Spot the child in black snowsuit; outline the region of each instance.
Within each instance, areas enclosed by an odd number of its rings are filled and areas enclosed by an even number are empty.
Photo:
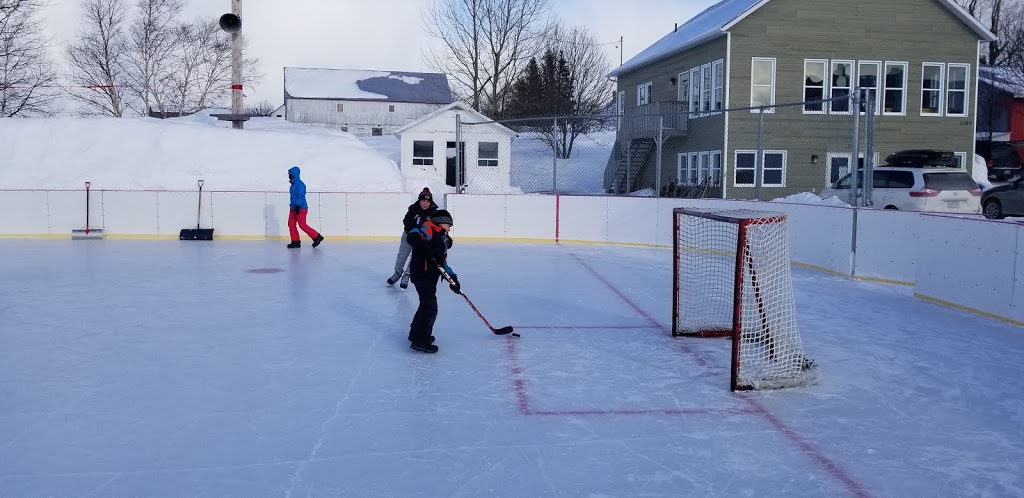
[[[428,219],[430,214],[437,210],[438,206],[432,201],[432,194],[426,186],[419,194],[417,201],[409,206],[403,221],[404,230],[394,268],[394,274],[387,280],[388,286],[392,285],[401,279],[401,288],[407,288],[410,276],[406,269],[406,263],[412,250],[406,239],[407,234]]]
[[[450,287],[453,292],[461,294],[461,288],[456,274],[446,263],[447,250],[452,246],[452,241],[447,232],[454,223],[449,212],[445,210],[436,210],[428,220],[408,234],[407,240],[412,248],[412,257],[410,265],[411,280],[416,288],[420,302],[411,324],[408,338],[414,350],[427,353],[436,353],[438,348],[434,343],[432,332],[438,309],[436,296],[437,286],[441,273],[437,265],[442,265],[452,280]]]

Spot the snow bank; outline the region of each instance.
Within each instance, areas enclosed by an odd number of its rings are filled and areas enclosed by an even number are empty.
[[[302,168],[302,177],[310,191],[383,192],[418,191],[423,185],[407,187],[396,163],[348,133],[300,125],[273,118],[255,118],[247,122],[244,130],[232,130],[229,123],[210,118],[211,111],[188,117],[164,120],[145,118],[86,118],[0,119],[0,189],[80,189],[87,180],[97,189],[147,189],[194,190],[198,179],[204,179],[206,190],[259,190],[284,191],[288,190],[287,169],[294,165]]]
[[[835,196],[831,196],[827,199],[823,199],[817,195],[807,192],[803,192],[780,198],[774,199],[770,202],[782,202],[802,204],[814,204],[839,207],[853,207]]]
[[[983,191],[992,188],[993,184],[988,180],[988,167],[985,160],[982,156],[975,154],[974,157],[971,173],[972,177],[979,185]]]

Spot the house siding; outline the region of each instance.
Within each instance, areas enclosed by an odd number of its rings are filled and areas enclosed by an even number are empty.
[[[804,59],[907,62],[906,116],[875,115],[874,149],[881,163],[888,154],[901,149],[936,148],[967,153],[969,159],[974,152],[975,86],[977,81],[978,35],[935,0],[857,0],[772,0],[730,29],[731,54],[728,80],[730,84],[728,108],[741,108],[750,106],[751,61],[753,57],[776,58],[775,103],[803,102]],[[779,112],[777,117],[766,115],[767,125],[763,135],[763,148],[787,150],[786,187],[761,187],[761,199],[769,199],[804,191],[819,192],[826,186],[828,164],[823,159],[811,165],[812,154],[824,159],[829,152],[851,152],[852,115],[804,115],[798,108],[796,112]],[[968,64],[967,117],[920,116],[923,62]],[[758,114],[749,112],[733,112],[729,117],[729,151],[724,157],[729,198],[753,198],[754,188],[735,186],[733,174],[734,150],[750,148],[751,133],[756,133]],[[847,140],[842,139],[841,130],[846,125]]]
[[[673,55],[654,64],[641,67],[634,71],[620,75],[618,79],[617,90],[625,92],[624,109],[637,108],[637,86],[646,82],[652,82],[651,102],[679,101],[679,83],[672,84],[670,79],[678,77],[680,73],[720,59],[726,60],[727,38],[723,36],[681,53]],[[697,152],[723,149],[725,132],[724,115],[719,113],[705,116],[691,115],[688,121],[688,132],[683,136],[674,136],[666,139],[662,148],[661,166],[662,175],[661,182],[663,186],[676,181],[677,169],[677,160],[679,152]],[[657,159],[654,153],[642,167],[637,188],[656,186]]]
[[[439,104],[346,100],[306,99],[289,98],[286,103],[287,120],[291,122],[314,124],[337,128],[345,127],[365,129],[368,135],[370,127],[380,127],[386,135],[442,107],[444,107]],[[344,111],[340,112],[337,109],[338,104],[343,104]],[[390,104],[395,106],[395,112],[388,112]]]

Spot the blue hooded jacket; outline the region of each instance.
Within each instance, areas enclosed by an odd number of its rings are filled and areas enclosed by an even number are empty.
[[[290,187],[290,207],[293,208],[297,206],[302,209],[307,209],[308,207],[305,196],[306,194],[306,188],[304,183],[299,179],[300,169],[296,166],[294,166],[288,170],[292,183]]]

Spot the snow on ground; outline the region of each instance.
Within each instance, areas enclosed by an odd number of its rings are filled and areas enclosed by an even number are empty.
[[[844,207],[851,207],[851,205],[834,196],[824,199],[815,194],[807,192],[802,192],[785,197],[773,199],[772,202],[782,202],[802,204],[813,204],[829,206]]]
[[[229,123],[216,120],[208,111],[197,115],[165,120],[142,118],[80,118],[12,119],[0,120],[0,189],[81,189],[86,180],[96,189],[147,189],[194,190],[198,179],[203,179],[208,190],[260,190],[283,191],[288,190],[287,171],[292,165],[302,168],[302,177],[310,191],[407,192],[397,164],[349,134],[343,132],[288,123],[278,118],[255,118],[245,123],[246,130],[232,130]]]

